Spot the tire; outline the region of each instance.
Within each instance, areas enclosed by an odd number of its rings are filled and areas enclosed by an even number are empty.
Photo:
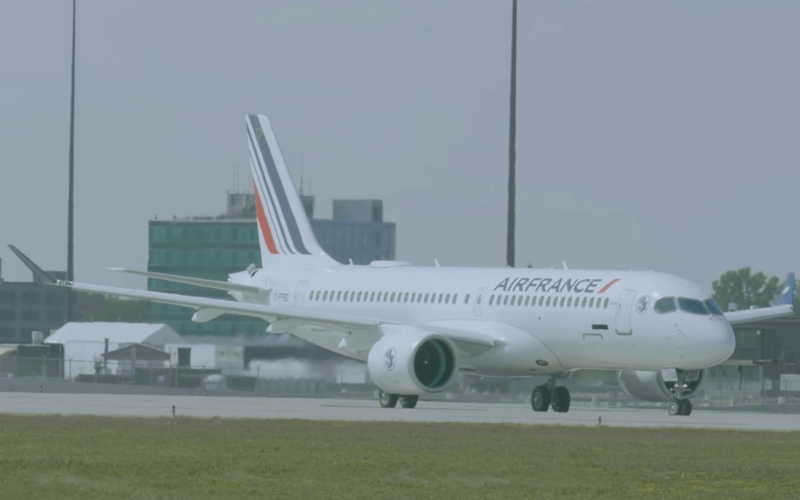
[[[381,408],[395,408],[397,404],[398,400],[398,395],[388,393],[382,390],[380,392],[379,401]]]
[[[678,400],[672,400],[668,403],[667,407],[669,415],[672,416],[680,415],[681,413],[682,406]]]
[[[552,403],[551,403],[553,411],[559,413],[565,413],[569,411],[571,401],[571,397],[569,391],[566,387],[561,387],[559,386],[554,389],[552,393]]]
[[[400,396],[399,401],[402,408],[406,408],[411,409],[415,408],[418,401],[419,396],[414,395],[412,396]]]
[[[531,405],[534,412],[546,412],[550,406],[550,402],[551,398],[550,391],[544,386],[538,386],[532,391],[531,401]]]
[[[687,416],[691,415],[692,411],[692,404],[690,400],[686,399],[684,400],[680,400],[680,406],[681,406],[679,414],[683,416]]]

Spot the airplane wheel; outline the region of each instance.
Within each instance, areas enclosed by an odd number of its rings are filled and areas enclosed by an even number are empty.
[[[414,395],[412,396],[400,396],[399,398],[400,404],[402,408],[414,409],[418,401],[418,396]]]
[[[672,416],[680,415],[681,413],[682,406],[678,400],[672,400],[668,403],[667,407],[669,415]]]
[[[532,393],[531,400],[531,404],[533,411],[538,412],[545,412],[549,409],[551,397],[550,392],[546,386],[537,386]]]
[[[571,401],[571,397],[568,388],[559,386],[554,389],[552,393],[552,408],[554,412],[565,413],[569,411]]]
[[[691,415],[692,411],[692,404],[690,400],[686,399],[685,400],[681,400],[679,401],[680,409],[679,414],[683,416],[687,416]]]
[[[380,394],[379,398],[380,406],[384,408],[392,408],[396,407],[398,400],[398,395],[388,393],[380,389]]]

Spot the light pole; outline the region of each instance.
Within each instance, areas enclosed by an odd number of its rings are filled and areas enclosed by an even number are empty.
[[[73,225],[74,209],[74,118],[75,96],[75,57],[76,35],[76,0],[73,0],[72,44],[71,83],[70,124],[69,167],[68,218],[67,281],[74,281],[73,244],[74,229]],[[67,291],[67,312],[66,317],[68,322],[73,321],[73,294],[70,288]]]
[[[512,34],[511,57],[510,102],[509,150],[508,206],[507,251],[507,267],[515,267],[515,169],[516,153],[515,146],[516,124],[516,66],[517,52],[516,48],[517,30],[517,0],[513,0],[512,9]]]

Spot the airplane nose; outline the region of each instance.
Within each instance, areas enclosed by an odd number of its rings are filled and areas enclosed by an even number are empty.
[[[696,325],[699,327],[681,350],[683,352],[682,359],[688,364],[687,369],[700,369],[718,365],[730,358],[736,347],[735,335],[729,323],[723,319],[716,319],[711,320],[703,318],[704,326]],[[709,320],[712,324],[704,323]]]
[[[715,325],[707,330],[708,331],[703,343],[703,349],[705,361],[707,367],[717,365],[729,359],[735,350],[736,344],[735,336],[732,327],[726,320],[714,320]]]

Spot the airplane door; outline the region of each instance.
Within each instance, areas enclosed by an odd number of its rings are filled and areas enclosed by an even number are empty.
[[[297,284],[295,291],[294,298],[294,308],[302,308],[304,301],[304,296],[307,284],[307,281],[302,281]]]
[[[474,305],[474,316],[481,316],[482,312],[482,304],[485,298],[485,295],[487,288],[483,287],[478,290]]]
[[[632,306],[637,293],[633,290],[624,290],[621,294],[617,305],[616,314],[616,333],[620,335],[628,335],[632,334],[631,319]]]

